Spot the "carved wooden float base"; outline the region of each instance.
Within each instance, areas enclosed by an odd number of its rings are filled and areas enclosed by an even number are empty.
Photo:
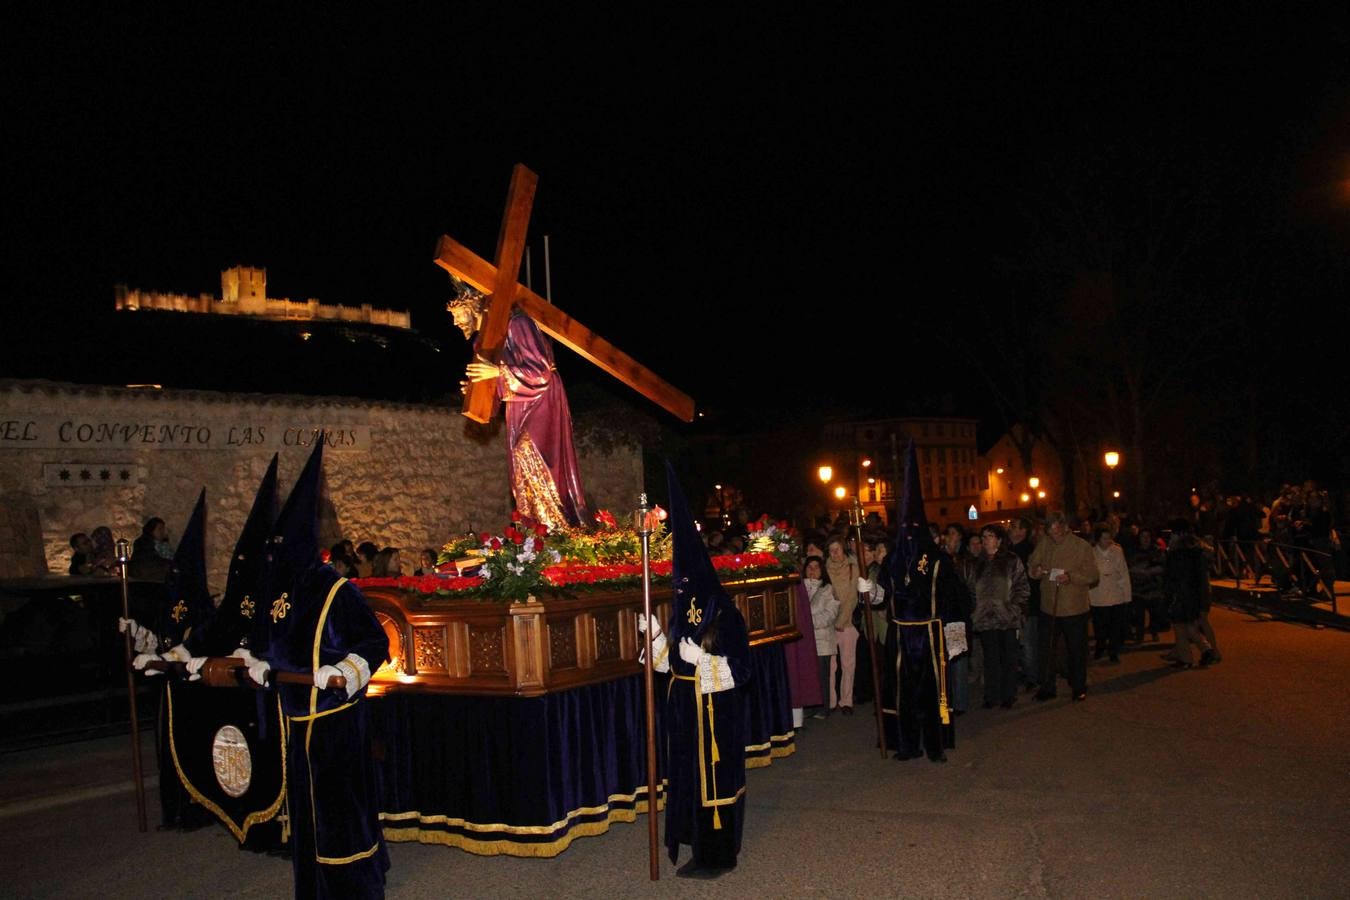
[[[602,682],[639,672],[637,618],[643,608],[642,590],[584,593],[571,597],[548,595],[522,602],[504,603],[452,599],[386,588],[363,588],[390,640],[391,660],[374,675],[369,692],[372,696],[403,691],[470,695],[532,697]],[[796,574],[723,580],[745,619],[752,647],[799,638],[792,592]],[[669,588],[652,593],[659,621],[669,621]]]

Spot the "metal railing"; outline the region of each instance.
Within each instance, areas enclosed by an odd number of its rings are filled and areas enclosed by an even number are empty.
[[[1245,541],[1234,539],[1219,539],[1208,545],[1211,552],[1211,575],[1220,578],[1233,578],[1239,591],[1244,580],[1257,584],[1265,577],[1277,590],[1294,592],[1306,598],[1331,603],[1333,612],[1339,614],[1335,589],[1335,561],[1332,553],[1307,547],[1281,543],[1269,540]]]

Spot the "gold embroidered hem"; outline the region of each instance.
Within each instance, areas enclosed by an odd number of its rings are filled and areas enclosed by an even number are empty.
[[[238,824],[218,805],[211,800],[190,781],[182,769],[174,735],[173,722],[174,716],[172,683],[166,686],[168,724],[169,751],[180,782],[191,798],[215,815],[237,839],[242,844],[245,840],[248,832],[254,825],[271,821],[281,809],[287,790],[286,775],[286,740],[280,741],[280,749],[282,781],[278,795],[268,807],[250,813]],[[282,720],[279,697],[277,701],[278,725]]]
[[[606,804],[595,807],[584,807],[568,813],[564,819],[549,825],[521,826],[470,823],[461,818],[410,812],[380,814],[385,840],[391,842],[416,842],[454,847],[481,856],[505,855],[520,858],[551,858],[560,855],[577,838],[604,834],[614,822],[633,822],[648,810],[646,785],[634,789],[634,793],[610,795]],[[665,781],[658,789],[657,810],[665,809]],[[557,835],[553,840],[539,841],[538,836]],[[595,821],[578,821],[593,816]]]
[[[525,433],[518,439],[513,455],[513,480],[512,489],[517,509],[523,514],[543,523],[552,531],[568,525],[562,506],[561,499],[551,473],[529,435]]]

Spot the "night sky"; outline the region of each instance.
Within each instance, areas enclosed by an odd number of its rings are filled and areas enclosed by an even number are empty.
[[[1022,5],[1014,12],[785,12],[785,5],[661,13],[643,6],[523,8],[448,3],[359,13],[332,3],[144,12],[104,6],[74,15],[51,4],[5,8],[4,20],[7,291],[13,341],[0,375],[70,377],[72,356],[94,357],[99,335],[124,333],[110,318],[114,283],[178,292],[219,292],[219,270],[239,262],[268,268],[270,295],[410,309],[419,334],[443,347],[443,384],[408,394],[423,399],[454,383],[468,349],[443,312],[449,283],[430,258],[442,232],[491,257],[512,164],[523,161],[540,175],[531,233],[536,288],[542,290],[542,235],[551,235],[554,302],[712,409],[846,410],[879,415],[923,409],[975,416],[995,432],[1002,414],[976,371],[1008,365],[997,342],[1044,339],[1047,355],[1063,348],[1066,334],[1016,324],[1058,308],[1101,271],[1137,273],[1142,259],[1163,279],[1123,321],[1144,330],[1119,343],[1196,357],[1179,381],[1209,411],[1208,397],[1234,397],[1301,424],[1320,416],[1341,432],[1350,242],[1350,30],[1340,3],[1280,17],[1194,9],[1147,14],[1138,6]],[[189,386],[199,380],[178,353],[171,372],[139,367],[133,377]],[[1081,366],[1045,376],[1093,383],[1091,346]],[[569,379],[587,380],[586,365],[558,351]]]

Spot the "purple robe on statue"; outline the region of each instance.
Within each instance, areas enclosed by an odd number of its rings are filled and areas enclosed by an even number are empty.
[[[506,373],[497,382],[497,393],[506,405],[512,488],[518,510],[553,528],[565,524],[580,525],[588,518],[573,439],[572,421],[562,382],[554,363],[551,342],[529,317],[517,312],[512,315],[499,363]]]
[[[793,588],[795,599],[797,625],[802,636],[800,640],[785,644],[784,649],[788,676],[790,707],[799,709],[812,706],[823,705],[825,701],[821,692],[815,637],[812,622],[809,596],[804,585],[799,582]]]

